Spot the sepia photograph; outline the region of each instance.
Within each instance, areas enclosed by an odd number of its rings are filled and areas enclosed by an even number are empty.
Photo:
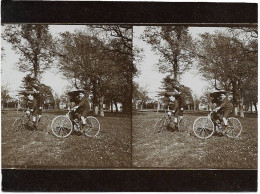
[[[35,0],[25,1],[15,0],[11,1],[3,0],[1,6],[1,174],[2,179],[1,190],[7,192],[213,192],[257,192],[258,154],[258,5],[256,1],[246,2],[180,2],[138,1],[134,2],[110,1],[57,1]]]
[[[132,159],[133,167],[140,168],[191,169],[257,169],[257,143],[258,135],[257,131],[258,97],[257,91],[258,85],[258,31],[257,24],[240,26],[236,25],[223,27],[178,25],[138,26],[133,26],[133,46],[139,50],[138,57],[135,62],[138,72],[133,79],[133,110]]]
[[[69,25],[25,24],[2,24],[1,64],[2,83],[1,88],[1,102],[2,168],[35,169],[86,169],[109,168],[126,168],[131,167],[131,124],[132,102],[131,96],[132,78],[136,71],[132,61],[132,26],[128,25]]]

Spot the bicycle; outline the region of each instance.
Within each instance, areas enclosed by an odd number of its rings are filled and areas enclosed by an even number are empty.
[[[32,117],[31,111],[28,115],[28,113],[26,113],[27,109],[25,110],[23,110],[22,115],[15,120],[13,124],[13,130],[16,131],[24,130],[25,128],[29,128],[33,129],[34,127],[35,126],[37,131],[38,130],[42,131],[47,128],[48,128],[48,123],[46,126],[46,122],[47,124],[49,120],[45,115],[42,115],[39,119],[39,115],[37,115],[36,122],[36,126],[32,120],[33,115]]]
[[[96,137],[100,131],[100,124],[97,118],[96,118],[92,116],[87,116],[86,119],[86,125],[83,127],[82,123],[78,114],[76,112],[76,116],[77,118],[72,121],[69,116],[72,111],[70,109],[69,112],[65,115],[60,115],[54,118],[51,124],[51,128],[53,133],[56,137],[62,138],[66,138],[67,137],[71,134],[73,130],[77,132],[79,132],[86,135],[87,136],[92,137]]]
[[[204,139],[210,138],[214,133],[215,131],[219,133],[221,133],[223,132],[222,127],[223,129],[223,124],[222,124],[220,119],[218,118],[217,120],[213,119],[212,115],[214,111],[212,111],[207,115],[209,116],[200,117],[195,120],[193,124],[193,131],[195,135],[199,138]],[[242,126],[240,122],[237,118],[233,117],[231,117],[227,119],[227,130],[226,135],[231,138],[238,138],[242,131]]]
[[[166,129],[169,128],[173,128],[174,130],[175,126],[175,123],[173,121],[174,117],[172,117],[172,113],[170,116],[166,110],[162,118],[158,120],[157,121],[154,127],[154,133],[160,133]],[[181,129],[180,131],[180,126],[183,120],[183,117],[181,120],[179,116],[178,117],[178,121],[177,119],[178,126],[178,130],[180,133]]]

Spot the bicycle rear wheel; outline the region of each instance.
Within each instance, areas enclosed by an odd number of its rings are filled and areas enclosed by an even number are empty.
[[[23,124],[24,120],[22,118],[18,118],[14,121],[13,126],[13,131],[16,132],[24,129],[24,122]]]
[[[53,133],[55,136],[63,138],[68,137],[71,133],[73,129],[72,123],[68,117],[66,116],[58,116],[54,118],[51,124],[51,128]]]
[[[214,132],[214,125],[212,121],[207,117],[200,117],[198,118],[194,121],[193,128],[194,133],[197,137],[202,139],[206,139],[212,136]]]
[[[242,130],[242,126],[240,122],[237,118],[232,117],[228,119],[228,124],[227,126],[228,130],[226,135],[231,138],[235,138],[239,136],[241,134]]]
[[[160,133],[164,130],[169,126],[169,121],[164,117],[162,118],[156,122],[156,123],[154,127],[154,133]]]
[[[92,116],[88,116],[86,119],[86,124],[83,130],[84,130],[84,134],[87,136],[92,137],[97,136],[100,131],[100,124],[97,118],[96,118]]]

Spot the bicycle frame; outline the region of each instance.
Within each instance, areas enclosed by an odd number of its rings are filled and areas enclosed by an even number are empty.
[[[73,126],[73,130],[77,130],[74,128],[74,123],[77,124],[79,124],[80,128],[79,129],[80,131],[82,127],[81,124],[82,126],[81,119],[79,118],[79,114],[77,113],[75,113],[75,115],[79,121],[77,122],[79,123],[75,123],[75,119],[73,120],[71,120],[70,115],[71,112],[73,112],[73,110],[69,110],[66,114],[65,116],[72,122]]]
[[[213,120],[212,117],[212,115],[214,111],[211,111],[208,115],[208,119],[212,121],[215,127],[218,127],[219,130],[219,127],[217,123],[215,122],[218,120]],[[219,118],[217,119],[221,122],[219,123],[221,126],[222,129],[221,118]]]
[[[170,114],[169,116],[168,112],[172,112],[168,110],[164,110],[164,113],[162,117],[156,122],[155,126],[156,128],[157,123],[162,120],[165,119],[167,126],[168,124],[171,128],[175,128],[176,126],[176,125],[173,119],[176,118],[173,114]],[[177,118],[177,127],[179,130],[180,132],[180,124],[182,120],[183,119],[180,119],[179,115]]]
[[[169,119],[171,123],[174,123],[174,121],[172,121],[173,118],[177,118],[178,125],[179,125],[183,118],[181,120],[179,115],[176,117],[174,116],[174,112],[173,114],[170,110],[165,110],[164,113],[164,117],[168,119],[168,115],[169,117],[168,112],[171,112],[170,119]]]
[[[32,117],[33,117],[32,113],[29,109],[25,108],[23,110],[22,108],[22,113],[21,117],[24,117],[22,116],[26,117],[27,120],[28,118],[27,122],[32,121]],[[40,122],[39,121],[39,114],[37,114],[36,119],[36,123]],[[27,111],[29,110],[30,112],[29,116],[26,112]]]
[[[208,116],[208,119],[212,121],[214,125],[215,129],[214,130],[218,131],[216,132],[221,132],[223,127],[223,126],[220,119],[222,118],[218,118],[220,121],[220,123],[216,123],[217,120],[213,120],[212,117],[212,115],[214,111],[212,111],[208,114],[207,118]],[[227,119],[229,123],[229,118],[227,118]]]

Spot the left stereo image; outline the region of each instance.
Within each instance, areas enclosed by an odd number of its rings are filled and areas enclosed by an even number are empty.
[[[131,167],[131,119],[132,103],[131,96],[132,78],[137,72],[133,62],[132,38],[133,30],[132,26],[124,25],[56,25],[24,24],[2,24],[2,69],[2,83],[1,87],[2,93],[1,116],[2,126],[2,168],[39,169],[78,169],[127,168]]]

